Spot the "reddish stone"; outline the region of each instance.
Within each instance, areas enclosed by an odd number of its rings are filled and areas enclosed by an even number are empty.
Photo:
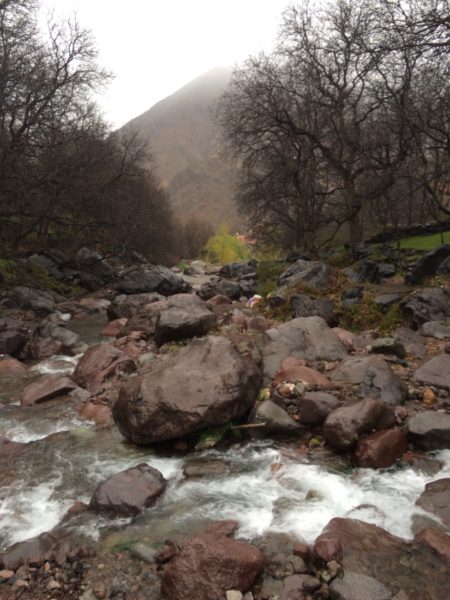
[[[89,510],[89,506],[83,502],[79,501],[76,501],[66,512],[64,516],[64,518],[79,514],[88,510]]]
[[[159,563],[164,563],[168,562],[174,558],[178,552],[177,546],[171,542],[167,542],[157,553],[155,556],[155,560]]]
[[[327,535],[326,533],[320,535],[317,539],[314,545],[314,551],[315,555],[324,561],[327,562],[334,560],[338,562],[342,561],[342,546],[338,538],[331,535]]]
[[[292,382],[301,382],[307,385],[319,386],[325,388],[331,388],[333,385],[328,378],[318,371],[305,366],[300,366],[293,366],[280,370],[276,375],[273,381],[276,384],[287,381]]]
[[[11,375],[20,375],[28,373],[28,368],[23,364],[19,361],[9,356],[5,356],[4,358],[0,360],[0,375],[8,376]]]
[[[127,324],[128,320],[127,318],[120,318],[109,322],[102,330],[101,333],[104,336],[108,336],[115,337],[120,334],[120,333]]]
[[[206,301],[207,305],[212,306],[218,306],[227,304],[231,304],[231,300],[227,296],[219,294],[218,294]]]
[[[282,361],[280,371],[286,370],[297,367],[301,367],[301,366],[305,367],[309,364],[308,363],[305,359],[300,359],[290,356],[289,356]]]
[[[119,338],[114,341],[112,345],[117,348],[123,352],[128,356],[133,359],[138,358],[144,352],[146,347],[144,342],[140,340],[141,332],[132,332],[132,334]]]
[[[85,402],[80,405],[79,410],[79,414],[81,419],[94,421],[97,427],[107,427],[113,423],[111,407],[101,404],[95,404],[91,402]]]
[[[355,460],[358,467],[371,468],[386,468],[392,465],[402,456],[406,449],[407,445],[406,435],[401,431],[397,429],[390,429],[376,432],[358,441],[355,453]]]
[[[120,350],[109,344],[102,344],[91,347],[87,350],[80,360],[73,375],[74,380],[82,387],[93,393],[99,392],[105,380],[116,376],[119,371],[129,373],[136,369],[134,362],[129,356]]]
[[[325,421],[323,431],[325,439],[329,445],[339,450],[348,450],[357,442],[359,437],[374,430],[386,429],[388,427],[392,427],[395,423],[395,417],[393,409],[385,404],[382,400],[367,398],[350,406],[345,406],[335,410],[329,414]]]
[[[37,381],[27,386],[23,391],[20,400],[22,406],[28,406],[48,400],[58,396],[65,395],[77,387],[73,380],[66,376],[56,375],[44,375]]]
[[[224,597],[227,590],[238,590],[242,592],[249,590],[258,575],[264,570],[264,557],[261,551],[254,546],[223,536],[206,533],[202,533],[187,541],[180,552],[166,567],[162,581],[162,590],[168,600],[210,600]]]
[[[10,440],[8,438],[0,437],[0,457],[11,456],[15,456],[22,452],[26,445],[26,444],[21,443]]]
[[[337,336],[341,341],[347,350],[351,352],[355,351],[354,342],[354,336],[351,332],[339,327],[335,327],[331,329]]]
[[[214,522],[205,529],[204,533],[212,534],[217,535],[228,537],[232,537],[236,532],[239,527],[239,523],[234,520],[224,520],[222,521]]]
[[[311,555],[311,551],[309,546],[307,544],[301,543],[295,543],[293,546],[293,555],[301,557],[304,561],[309,561]]]
[[[424,528],[415,536],[414,541],[425,545],[446,562],[450,565],[450,536],[444,532],[433,528]]]

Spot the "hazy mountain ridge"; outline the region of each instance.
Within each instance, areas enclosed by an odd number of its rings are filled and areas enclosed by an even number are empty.
[[[217,131],[214,125],[212,115],[214,104],[227,85],[231,75],[231,69],[217,68],[198,77],[126,124],[123,128],[132,128],[148,141],[157,167],[158,173],[170,195],[176,215],[183,220],[196,216],[217,225],[224,220],[231,226],[239,224],[235,207],[232,199],[235,173],[234,169],[220,156]]]

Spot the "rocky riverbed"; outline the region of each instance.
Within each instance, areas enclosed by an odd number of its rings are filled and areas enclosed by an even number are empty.
[[[280,275],[278,288],[264,301],[255,295],[259,284],[252,264],[235,264],[212,269],[197,261],[186,275],[143,263],[133,269],[116,270],[103,262],[81,278],[97,289],[75,300],[35,288],[17,287],[4,294],[0,322],[0,599],[32,598],[210,600],[395,599],[444,599],[450,594],[450,297],[444,277],[439,284],[412,288],[399,279],[353,282],[351,272],[346,275],[322,262],[299,258]],[[346,330],[342,307],[362,308],[369,295],[379,312],[380,328]],[[387,334],[381,323],[393,305],[401,318]]]

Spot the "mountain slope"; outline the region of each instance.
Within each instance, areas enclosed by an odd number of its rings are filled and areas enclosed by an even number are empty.
[[[147,111],[129,122],[123,127],[135,130],[145,139],[149,141],[150,148],[156,163],[158,173],[170,195],[176,215],[182,220],[186,220],[193,216],[209,221],[215,226],[224,221],[231,226],[236,226],[239,222],[232,199],[235,171],[219,156],[217,136],[212,117],[214,103],[227,86],[231,75],[231,69],[217,68],[195,79],[170,96],[159,102]]]

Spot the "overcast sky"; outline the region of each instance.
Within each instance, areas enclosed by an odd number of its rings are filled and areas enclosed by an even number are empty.
[[[99,99],[109,121],[117,127],[138,115],[197,76],[216,66],[232,66],[249,55],[273,47],[282,10],[289,4],[289,0],[41,0],[44,11],[54,10],[59,17],[76,13],[81,24],[92,30],[100,52],[100,63],[115,74],[115,80]]]

